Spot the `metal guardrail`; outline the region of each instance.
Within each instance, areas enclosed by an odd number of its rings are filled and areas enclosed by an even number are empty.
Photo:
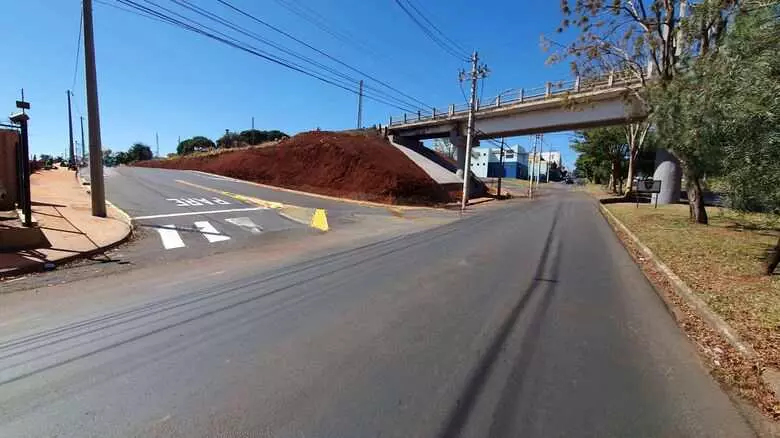
[[[523,88],[507,90],[497,96],[477,102],[477,111],[499,108],[520,103],[542,101],[568,94],[595,91],[633,84],[638,80],[624,74],[614,73],[603,77],[586,79],[578,77],[574,79],[554,82],[549,82],[543,86],[532,88]],[[390,117],[388,126],[400,126],[413,123],[436,120],[444,120],[468,114],[468,103],[452,104],[445,108],[435,108],[430,111],[419,111],[415,113],[405,113],[399,117]]]

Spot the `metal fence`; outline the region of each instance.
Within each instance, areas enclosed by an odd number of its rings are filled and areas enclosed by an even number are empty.
[[[578,78],[553,82],[549,82],[543,86],[532,88],[523,88],[506,90],[497,96],[485,100],[478,99],[476,106],[477,110],[483,110],[499,108],[522,103],[542,101],[559,97],[574,93],[590,92],[620,87],[624,87],[638,83],[637,79],[627,73],[612,73],[606,76],[595,78]],[[445,119],[468,114],[468,103],[452,104],[445,108],[434,108],[429,111],[420,110],[415,113],[405,113],[399,117],[390,117],[388,126],[396,126],[426,121]]]

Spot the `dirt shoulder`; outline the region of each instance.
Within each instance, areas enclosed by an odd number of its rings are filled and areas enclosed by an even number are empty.
[[[620,221],[698,296],[754,349],[758,357],[755,361],[742,357],[736,350],[726,343],[688,306],[677,297],[664,274],[656,270],[626,236],[620,235],[629,250],[648,276],[675,306],[674,313],[683,328],[704,354],[714,376],[722,383],[737,390],[742,396],[754,402],[769,416],[780,420],[780,403],[761,379],[774,379],[772,369],[780,369],[780,275],[763,276],[762,268],[767,249],[774,245],[780,232],[766,216],[737,214],[727,209],[709,208],[710,225],[691,224],[688,220],[688,207],[684,205],[649,206],[624,203],[604,205]]]

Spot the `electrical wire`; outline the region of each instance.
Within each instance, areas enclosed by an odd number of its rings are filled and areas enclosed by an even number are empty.
[[[72,84],[70,90],[72,91],[75,86],[78,72],[80,64],[79,59],[81,44],[83,25],[83,9],[80,14],[80,18],[78,35],[77,39],[75,60]]]
[[[373,50],[358,39],[355,38],[346,32],[335,29],[327,25],[327,20],[315,11],[306,5],[297,1],[281,0],[275,0],[275,2],[299,17],[311,23],[324,32],[343,42],[351,45],[372,56],[377,55]]]
[[[415,5],[413,0],[406,0],[406,3],[432,28],[446,41],[453,47],[462,53],[468,53],[468,50],[465,49],[459,44],[450,38],[438,27],[430,20],[426,16],[423,12],[419,9]]]
[[[469,57],[461,53],[455,48],[452,47],[440,38],[435,35],[402,3],[401,0],[394,0],[395,2],[414,23],[435,43],[446,52],[460,61],[468,62]]]
[[[234,11],[294,41],[339,64],[395,92],[421,105],[421,108],[432,108],[431,106],[417,99],[379,79],[348,64],[323,51],[277,27],[272,25],[249,13],[240,9],[224,0],[216,0],[220,3]]]
[[[260,42],[306,63],[326,71],[351,83],[356,83],[360,80],[352,77],[310,58],[295,52],[246,29],[231,22],[209,11],[197,6],[186,0],[170,0],[174,3],[188,10],[225,26]],[[405,107],[416,108],[415,104],[396,97],[382,90],[378,89],[366,84],[365,88],[374,92],[382,96],[382,98],[389,99]],[[222,3],[227,5],[226,1]]]
[[[308,76],[354,94],[360,94],[353,88],[354,84],[346,84],[336,79],[312,72],[299,65],[274,55],[243,42],[203,24],[168,9],[150,0],[143,0],[148,4],[158,8],[158,10],[142,5],[133,0],[114,0],[134,10],[133,12],[144,17],[152,16],[171,25],[193,32],[256,56],[281,66]],[[392,103],[380,98],[364,93],[365,98],[405,111],[410,111],[409,109]],[[160,10],[169,12],[182,19],[173,18]]]

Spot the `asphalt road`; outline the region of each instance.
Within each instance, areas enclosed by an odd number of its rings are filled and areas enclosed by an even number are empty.
[[[743,418],[704,370],[694,350],[598,212],[594,202],[581,193],[551,192],[533,202],[513,202],[480,210],[457,221],[418,232],[340,248],[315,256],[303,249],[278,250],[276,263],[267,263],[247,249],[191,261],[155,266],[43,289],[0,296],[0,429],[3,437],[226,436],[289,437],[753,437]]]

